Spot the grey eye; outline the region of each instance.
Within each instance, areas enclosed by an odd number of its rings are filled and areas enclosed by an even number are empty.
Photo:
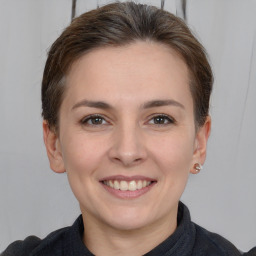
[[[98,125],[103,123],[103,118],[99,117],[93,117],[92,119],[91,117],[89,121],[88,119],[88,122],[94,125]]]
[[[99,116],[89,116],[82,120],[82,124],[95,125],[99,125],[106,124],[106,121],[103,117]]]
[[[172,120],[169,116],[163,115],[159,115],[154,117],[150,120],[149,124],[150,123],[151,124],[164,125],[174,123],[173,118]]]

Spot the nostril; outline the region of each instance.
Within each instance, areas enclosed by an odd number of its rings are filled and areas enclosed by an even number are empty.
[[[121,163],[126,166],[142,163],[145,158],[146,160],[146,152],[144,148],[142,146],[134,145],[127,143],[127,139],[122,141],[126,141],[126,143],[121,143],[119,139],[117,144],[117,141],[110,149],[108,153],[109,158],[117,163]]]
[[[135,164],[139,164],[142,160],[142,158],[134,158],[122,157],[124,158],[120,157],[114,157],[116,158],[111,158],[118,163],[121,163],[126,166],[133,166]]]

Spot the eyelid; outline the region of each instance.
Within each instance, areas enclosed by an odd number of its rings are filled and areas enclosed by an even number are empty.
[[[90,115],[83,117],[80,122],[83,126],[84,125],[96,126],[98,125],[91,124],[86,123],[91,119],[95,118],[99,118],[103,119],[106,123],[109,123],[104,116],[105,115],[97,114],[90,114]],[[99,124],[102,125],[107,125],[105,124]]]
[[[170,122],[166,124],[153,124],[156,125],[162,126],[165,125],[176,124],[176,120],[171,116],[166,114],[160,113],[156,113],[158,114],[154,114],[149,117],[148,122],[155,118],[160,117],[165,118]]]
[[[101,126],[106,125],[110,123],[109,121],[104,115],[100,114],[90,114],[90,115],[83,117],[80,121],[80,122],[82,125],[95,126]],[[174,124],[176,123],[176,120],[171,116],[167,114],[160,113],[156,113],[151,115],[150,115],[147,120],[149,120],[145,122],[148,123],[153,120],[153,119],[158,117],[167,119],[168,121],[168,123],[162,124],[151,124],[154,125],[164,126]],[[98,118],[102,119],[102,120],[107,123],[99,124],[89,124],[88,121],[94,118]]]

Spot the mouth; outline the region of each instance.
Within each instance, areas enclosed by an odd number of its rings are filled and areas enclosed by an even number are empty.
[[[120,176],[114,176],[112,177],[106,178],[100,181],[103,184],[104,188],[112,194],[120,198],[129,198],[129,199],[138,197],[144,194],[150,190],[157,182],[156,180],[152,180],[148,178],[139,176],[130,177]]]
[[[132,191],[139,190],[148,186],[153,183],[151,182],[153,181],[140,180],[138,181],[134,180],[130,181],[122,180],[121,181],[117,180],[110,180],[106,181],[103,181],[103,184],[116,190],[127,191]]]

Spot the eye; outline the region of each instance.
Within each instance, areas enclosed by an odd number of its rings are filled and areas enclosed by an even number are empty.
[[[87,125],[94,126],[103,125],[107,124],[107,122],[102,116],[98,115],[91,115],[87,117],[85,117],[85,118],[81,120],[81,122],[83,125]]]
[[[149,123],[151,124],[162,125],[166,125],[170,124],[175,123],[174,119],[167,115],[165,115],[161,114],[161,115],[154,116],[154,117],[150,119]]]

